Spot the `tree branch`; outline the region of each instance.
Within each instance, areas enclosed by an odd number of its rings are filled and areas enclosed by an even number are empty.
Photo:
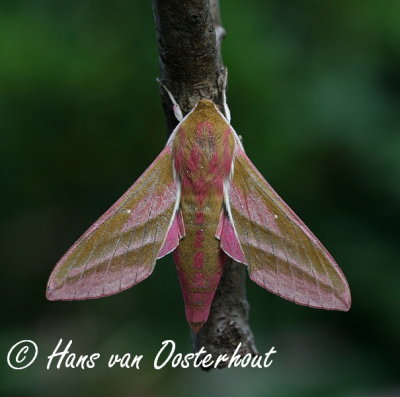
[[[223,92],[226,70],[223,64],[220,48],[225,33],[222,25],[219,11],[218,0],[152,0],[157,33],[160,67],[160,79],[170,90],[181,107],[183,114],[188,113],[201,98],[212,99],[223,113]],[[230,261],[224,265],[223,276],[213,301],[209,318],[199,333],[193,335],[194,348],[198,350],[202,346],[214,356],[222,354],[231,355],[239,343],[241,343],[240,354],[257,353],[252,333],[248,323],[249,306],[246,299],[245,288],[245,269],[243,265]],[[160,92],[169,132],[173,131],[177,123],[173,113],[171,102],[162,88]]]

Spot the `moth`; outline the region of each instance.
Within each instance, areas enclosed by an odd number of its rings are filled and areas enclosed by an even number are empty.
[[[315,308],[346,311],[350,309],[351,301],[349,286],[341,270],[326,249],[266,181],[246,155],[241,140],[230,124],[230,115],[226,106],[224,115],[211,100],[203,99],[183,118],[176,102],[167,90],[173,103],[175,114],[180,120],[161,153],[141,176],[111,208],[107,211],[77,240],[56,265],[48,281],[47,296],[48,300],[80,300],[104,297],[123,291],[144,280],[153,272],[156,260],[172,252],[183,295],[186,318],[194,332],[198,332],[208,319],[211,304],[226,262],[230,258],[247,266],[250,278],[261,287],[290,301]]]

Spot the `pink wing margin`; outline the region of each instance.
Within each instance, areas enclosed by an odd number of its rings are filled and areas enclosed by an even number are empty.
[[[237,239],[243,251],[245,260],[239,262],[247,263],[250,278],[259,285],[267,290],[295,303],[317,308],[346,311],[351,307],[351,298],[348,284],[341,270],[329,253],[307,227],[285,203],[265,180],[248,158],[242,149],[238,147],[234,162],[234,171],[231,183],[226,185],[227,209],[235,234],[228,230],[227,234],[221,231],[221,247],[233,258],[238,249],[230,250],[238,245],[233,240]]]
[[[152,273],[157,258],[175,248],[179,241],[179,229],[175,215],[178,209],[180,192],[179,184],[174,177],[171,148],[169,144],[142,175],[111,208],[107,211],[81,236],[56,265],[49,279],[46,293],[48,300],[77,300],[97,298],[114,294],[127,289],[145,279]]]

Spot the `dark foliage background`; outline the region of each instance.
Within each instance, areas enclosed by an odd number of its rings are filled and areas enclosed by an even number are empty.
[[[392,396],[400,394],[399,372],[395,368],[400,351],[399,259],[400,171],[400,10],[399,1],[341,0],[330,2],[313,0],[222,2],[222,16],[228,35],[223,47],[224,60],[230,72],[228,97],[234,126],[243,139],[247,152],[268,180],[327,246],[346,274],[352,290],[353,306],[349,313],[326,312],[297,306],[274,296],[249,282],[247,295],[251,304],[251,322],[259,350],[264,352],[274,345],[278,352],[270,369],[245,369],[204,372],[194,369],[153,369],[152,360],[164,339],[175,339],[180,353],[192,350],[179,288],[171,257],[160,261],[153,276],[133,289],[106,299],[82,302],[46,302],[44,295],[48,276],[55,262],[83,231],[140,175],[162,148],[166,139],[166,130],[155,79],[159,72],[151,2],[90,0],[53,1],[49,0],[3,0],[0,5],[0,24],[1,242],[2,248],[0,394],[6,396],[128,396],[212,396]],[[130,352],[145,355],[141,370],[109,369],[99,363],[95,370],[45,369],[46,359],[60,338],[73,340],[73,351],[81,354],[98,351],[103,354]],[[20,339],[34,339],[41,349],[36,364],[23,371],[13,371],[6,366],[7,350]]]

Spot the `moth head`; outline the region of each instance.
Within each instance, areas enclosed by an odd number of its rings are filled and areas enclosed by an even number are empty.
[[[196,106],[197,111],[198,110],[212,110],[217,109],[217,108],[213,101],[208,99],[200,99]]]

